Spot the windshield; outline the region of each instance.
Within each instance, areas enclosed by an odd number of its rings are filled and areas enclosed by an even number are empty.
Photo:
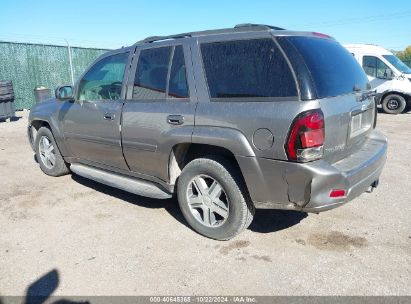
[[[397,57],[393,55],[383,55],[384,58],[390,63],[398,70],[403,73],[407,74],[411,74],[411,68],[410,68]]]

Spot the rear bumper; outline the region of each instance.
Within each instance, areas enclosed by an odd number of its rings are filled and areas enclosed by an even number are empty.
[[[303,164],[265,159],[251,158],[237,158],[246,180],[251,197],[257,208],[298,210],[308,212],[319,212],[328,210],[344,204],[360,195],[369,189],[371,185],[378,180],[385,164],[387,151],[387,139],[378,131],[374,130],[369,136],[368,140],[359,151],[336,163],[330,164],[323,160]],[[344,189],[347,196],[338,198],[330,198],[330,192],[335,189]]]

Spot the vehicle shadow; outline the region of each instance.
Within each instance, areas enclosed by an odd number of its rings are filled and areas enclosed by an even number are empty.
[[[155,209],[163,208],[180,223],[191,229],[186,222],[179,208],[176,198],[164,199],[156,199],[144,197],[102,184],[89,179],[84,178],[73,173],[71,176],[73,180],[85,186],[113,197],[124,201],[131,204],[146,208],[150,208]]]
[[[23,117],[21,116],[14,116],[9,118],[9,122],[15,122],[21,119]],[[0,123],[5,123],[7,122],[7,118],[0,118]]]
[[[389,114],[385,113],[381,107],[378,107],[377,110],[378,114],[388,115],[392,115],[394,114]],[[401,114],[398,115],[405,114],[411,114],[411,107],[407,107]]]
[[[283,210],[265,209],[257,209],[252,223],[248,229],[254,232],[261,233],[270,233],[283,230],[291,227],[298,224],[305,218],[308,216],[307,213],[296,211]]]
[[[24,117],[21,116],[15,116],[11,118],[11,122],[17,121],[21,119],[22,118]]]
[[[113,197],[120,199],[124,201],[141,207],[154,209],[163,208],[180,223],[192,230],[184,218],[181,212],[176,198],[167,199],[165,200],[155,199],[139,196],[116,188],[110,187],[74,174],[72,174],[72,179],[77,182],[85,186]],[[302,212],[282,210],[258,209],[257,208],[253,222],[248,229],[254,232],[261,233],[269,233],[279,231],[290,227],[299,224],[301,220],[308,216],[307,214]]]

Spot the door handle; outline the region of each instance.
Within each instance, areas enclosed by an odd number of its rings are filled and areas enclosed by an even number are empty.
[[[103,117],[105,120],[114,120],[115,116],[115,114],[109,113],[105,113]]]
[[[180,125],[184,123],[184,116],[180,115],[168,115],[167,118],[167,122],[172,125]]]

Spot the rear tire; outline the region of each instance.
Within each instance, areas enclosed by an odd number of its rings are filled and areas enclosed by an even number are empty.
[[[396,94],[389,94],[383,99],[382,103],[382,107],[384,112],[390,114],[399,114],[403,112],[406,106],[406,102],[405,98],[400,95]]]
[[[250,198],[241,174],[238,168],[226,159],[212,156],[195,159],[185,166],[178,180],[177,194],[180,208],[186,220],[193,229],[199,233],[207,237],[218,240],[228,240],[239,234],[251,224],[255,210]]]
[[[44,173],[48,175],[57,177],[69,173],[69,170],[58,148],[52,133],[47,127],[41,127],[38,131],[36,135],[35,144],[36,157],[41,169]]]

